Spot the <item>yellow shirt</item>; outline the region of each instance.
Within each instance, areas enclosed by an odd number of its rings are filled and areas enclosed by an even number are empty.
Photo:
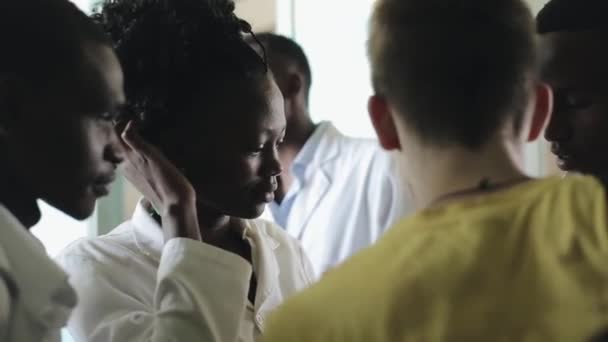
[[[607,207],[604,191],[597,181],[588,177],[574,177],[563,180],[555,178],[524,183],[496,193],[474,197],[422,211],[396,225],[374,246],[360,253],[337,269],[328,273],[319,283],[293,298],[273,314],[267,327],[265,342],[378,341],[569,341],[587,341],[595,334],[608,327],[608,252]]]

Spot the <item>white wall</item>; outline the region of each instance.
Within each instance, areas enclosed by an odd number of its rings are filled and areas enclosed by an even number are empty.
[[[274,31],[276,26],[277,12],[277,0],[236,0],[236,11],[237,15],[251,23],[255,32],[270,31]]]
[[[542,7],[549,1],[547,0],[527,0],[527,1],[530,6],[530,7],[535,14],[542,9]]]

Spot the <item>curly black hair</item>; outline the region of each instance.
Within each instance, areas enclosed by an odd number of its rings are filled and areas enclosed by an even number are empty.
[[[41,89],[45,89],[53,82],[71,74],[84,59],[84,49],[87,43],[98,43],[110,46],[110,41],[101,29],[72,3],[67,0],[30,0],[26,1],[0,1],[0,40],[4,46],[0,57],[0,77],[16,77],[22,80],[36,85]]]
[[[122,118],[139,118],[142,135],[154,144],[165,129],[176,125],[178,117],[182,119],[192,105],[207,91],[212,91],[219,82],[233,81],[241,84],[266,75],[267,65],[265,59],[254,51],[244,40],[243,33],[252,33],[251,26],[234,14],[235,6],[232,0],[105,0],[94,12],[93,17],[110,36],[123,68],[127,101]]]

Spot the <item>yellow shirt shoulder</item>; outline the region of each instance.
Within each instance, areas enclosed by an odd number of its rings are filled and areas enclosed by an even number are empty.
[[[360,253],[337,269],[329,272],[319,283],[290,300],[273,315],[269,322],[265,342],[286,341],[391,341],[584,341],[608,325],[608,237],[606,214],[607,208],[603,189],[595,179],[587,177],[572,177],[564,180],[553,178],[525,183],[500,192],[477,197],[422,211],[396,225],[375,245]]]

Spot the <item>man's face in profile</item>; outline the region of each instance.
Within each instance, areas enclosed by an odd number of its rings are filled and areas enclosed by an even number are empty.
[[[542,35],[541,42],[542,51],[545,55],[543,67],[543,79],[552,86],[555,93],[554,111],[544,137],[550,142],[552,151],[557,157],[557,164],[563,171],[572,171],[595,175],[604,181],[608,181],[608,134],[608,85],[606,81],[608,74],[608,49],[602,39],[602,34],[595,32],[556,32]]]

